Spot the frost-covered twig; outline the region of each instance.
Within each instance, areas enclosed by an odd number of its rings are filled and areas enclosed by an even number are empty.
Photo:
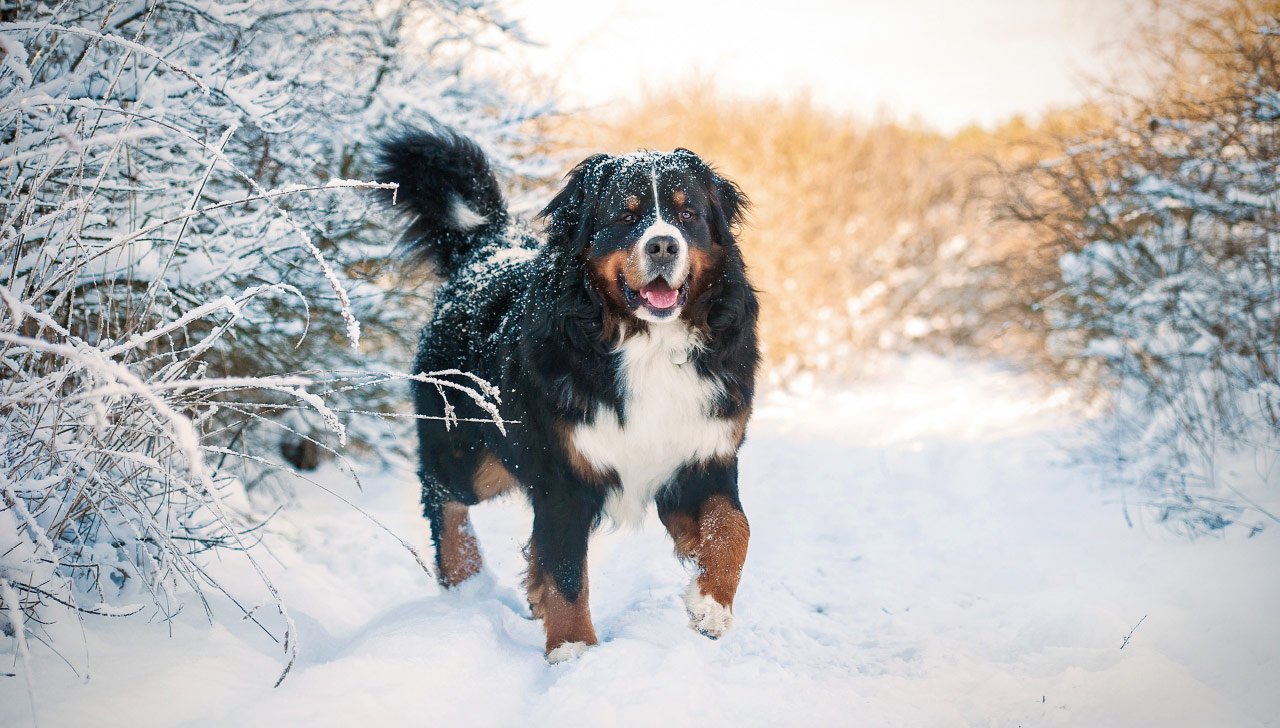
[[[193,72],[184,67],[173,62],[160,53],[145,45],[116,36],[102,33],[80,27],[69,27],[52,23],[30,23],[14,22],[0,24],[0,32],[35,31],[40,34],[49,32],[64,33],[81,36],[117,45],[131,52],[150,57],[172,70],[177,72],[191,81],[205,94],[209,93],[209,86]]]
[[[1122,643],[1119,648],[1121,650],[1125,649],[1131,641],[1132,637],[1136,631],[1146,619],[1148,615],[1144,615],[1123,638]]]

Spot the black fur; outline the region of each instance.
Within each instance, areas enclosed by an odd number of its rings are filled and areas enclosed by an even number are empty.
[[[598,407],[611,408],[624,423],[626,414],[611,318],[622,316],[589,276],[593,247],[605,239],[611,201],[622,193],[630,158],[597,155],[581,162],[539,216],[546,220],[546,242],[540,242],[527,226],[511,223],[489,164],[475,144],[449,130],[411,131],[384,144],[381,179],[401,183],[397,201],[415,214],[403,248],[410,258],[429,261],[446,280],[437,293],[434,316],[423,330],[414,372],[460,369],[487,379],[502,390],[502,417],[513,421],[504,437],[492,424],[462,422],[450,430],[435,420],[418,420],[424,511],[439,547],[442,506],[447,501],[476,504],[471,480],[485,452],[496,456],[529,496],[535,513],[532,538],[539,566],[571,602],[581,591],[588,535],[601,521],[603,504],[614,482],[590,482],[572,468],[561,434],[566,426],[592,422]],[[691,237],[705,236],[705,253],[720,261],[704,291],[680,315],[703,332],[706,345],[692,360],[700,376],[720,380],[725,394],[714,406],[716,417],[746,417],[751,408],[758,357],[756,333],[758,306],[733,234],[747,205],[742,192],[691,152],[681,149],[659,159],[704,200],[707,220],[690,220]],[[710,494],[728,494],[738,506],[736,460],[728,463],[687,463],[658,497],[660,511],[696,510]],[[420,415],[443,416],[441,393],[434,386],[414,383],[415,406]],[[488,219],[483,226],[463,232],[450,225],[450,206],[458,199]],[[448,396],[460,419],[487,417],[475,404],[455,393]],[[645,331],[644,321],[628,319],[628,331]]]
[[[384,141],[377,161],[379,181],[399,183],[399,190],[382,192],[387,201],[393,201],[414,217],[402,241],[400,254],[412,263],[430,263],[443,278],[452,276],[481,241],[503,230],[508,222],[506,207],[499,184],[482,150],[471,140],[444,128],[438,127],[430,131],[415,129]],[[486,222],[472,229],[460,230],[453,222],[452,206],[458,202],[464,203],[474,212],[485,217]]]

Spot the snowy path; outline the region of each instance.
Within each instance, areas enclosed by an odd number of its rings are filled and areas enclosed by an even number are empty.
[[[602,534],[591,545],[591,597],[601,645],[576,662],[549,668],[542,660],[540,626],[528,620],[519,581],[530,513],[514,499],[474,511],[488,571],[458,593],[442,594],[393,541],[329,498],[309,491],[281,525],[268,560],[301,631],[301,657],[284,685],[271,689],[280,665],[279,648],[243,623],[206,625],[193,607],[177,621],[170,639],[164,626],[137,621],[91,622],[88,643],[92,680],[83,685],[47,654],[37,665],[37,701],[42,726],[279,725],[583,725],[1128,726],[1280,726],[1280,532],[1274,528],[1255,538],[1187,543],[1156,527],[1127,528],[1116,500],[1063,463],[1058,444],[1074,425],[1064,409],[1020,377],[991,368],[916,357],[888,375],[839,393],[770,401],[758,410],[743,457],[743,499],[753,530],[734,631],[716,643],[688,630],[678,597],[687,580],[654,516],[642,531]],[[426,543],[408,471],[368,476],[360,503],[405,537]],[[15,678],[0,678],[0,726],[26,724],[26,692]],[[246,571],[229,557],[225,572],[252,590]],[[1145,614],[1127,647],[1122,639]]]

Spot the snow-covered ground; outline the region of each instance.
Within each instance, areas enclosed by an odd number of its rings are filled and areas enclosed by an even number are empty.
[[[770,397],[757,411],[742,459],[742,492],[753,533],[732,633],[713,642],[688,629],[679,597],[687,579],[654,515],[640,532],[601,533],[593,540],[590,565],[592,608],[601,644],[577,661],[550,667],[543,661],[541,627],[529,619],[519,583],[530,513],[516,498],[473,510],[488,570],[456,593],[442,593],[394,540],[330,497],[300,485],[300,503],[276,522],[265,561],[292,610],[300,638],[300,659],[279,689],[271,686],[281,666],[280,647],[245,621],[206,622],[194,604],[170,626],[138,619],[86,621],[87,639],[66,650],[73,665],[90,667],[87,683],[41,647],[35,670],[36,709],[42,726],[518,725],[1195,726],[1280,726],[1280,530],[1189,543],[1152,524],[1128,528],[1117,497],[1068,464],[1061,448],[1080,424],[1064,396],[997,367],[917,357],[843,390]],[[364,476],[365,492],[352,498],[391,528],[427,549],[410,467]],[[0,726],[26,725],[32,716],[22,678],[0,677]],[[220,572],[250,593],[260,590],[234,554],[226,554]],[[331,470],[321,475],[348,495],[355,490]]]

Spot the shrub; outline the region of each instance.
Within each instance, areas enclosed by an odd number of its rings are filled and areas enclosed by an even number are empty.
[[[32,637],[53,646],[47,627],[64,610],[115,616],[150,610],[168,618],[191,593],[205,606],[205,590],[224,591],[203,567],[202,554],[215,547],[241,550],[261,577],[282,618],[264,627],[282,633],[289,660],[296,649],[286,612],[252,551],[261,517],[246,499],[245,488],[280,466],[277,450],[281,431],[330,451],[349,441],[368,444],[379,431],[347,416],[352,411],[388,412],[403,395],[395,369],[409,359],[401,344],[415,336],[422,297],[413,287],[389,285],[385,261],[394,238],[365,200],[352,197],[372,139],[385,125],[436,120],[464,126],[518,174],[534,169],[512,154],[524,141],[521,123],[542,110],[511,103],[495,81],[465,72],[477,44],[505,37],[512,27],[490,2],[444,3],[261,0],[257,2],[26,3],[0,11],[0,197],[0,600],[0,627],[25,657]],[[496,391],[458,371],[431,376],[442,387],[491,405]],[[264,613],[244,606],[246,618],[269,621]]]
[[[1239,523],[1256,530],[1266,520],[1276,520],[1263,503],[1274,495],[1280,451],[1280,47],[1280,3],[1268,0],[1190,5],[1176,14],[1160,16],[1170,29],[1139,44],[1156,71],[1149,96],[1116,99],[1113,118],[1094,132],[1066,140],[1057,159],[1026,167],[1016,179],[1009,209],[1016,218],[1037,225],[1060,252],[1061,290],[1046,302],[1056,356],[1096,366],[1117,396],[1104,453],[1121,482],[1137,486],[1141,501],[1154,507],[1159,518],[1195,534]]]

